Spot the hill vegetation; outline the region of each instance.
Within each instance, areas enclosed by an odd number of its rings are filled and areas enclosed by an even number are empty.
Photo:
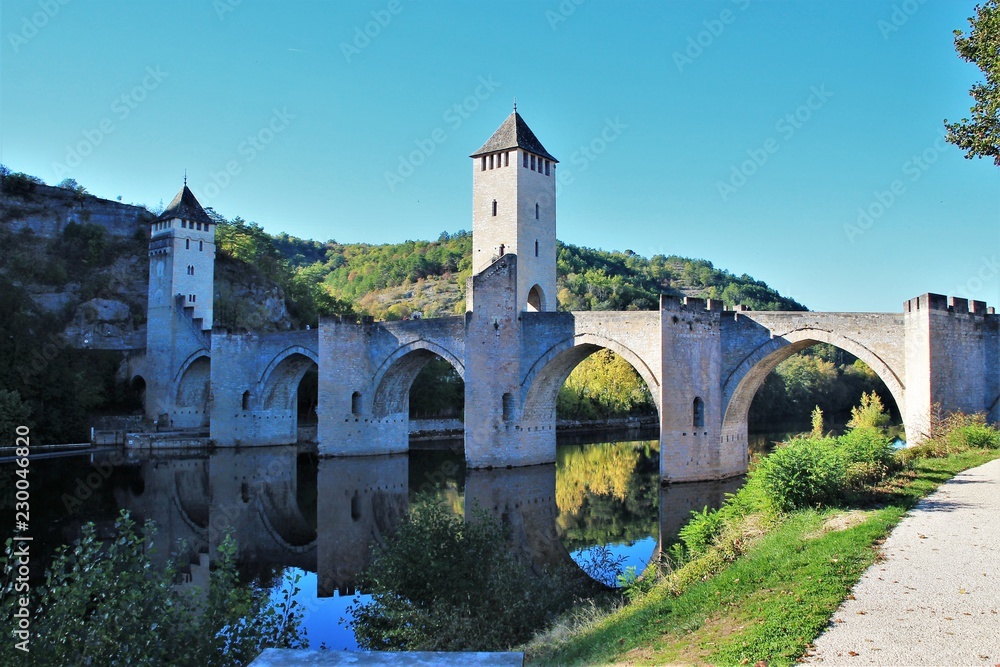
[[[465,284],[471,275],[472,237],[469,231],[443,232],[433,241],[413,240],[388,244],[322,242],[267,232],[259,225],[239,217],[227,219],[208,209],[217,224],[215,324],[235,330],[268,330],[315,326],[323,315],[368,316],[384,320],[455,315],[465,313]],[[0,236],[20,249],[0,259],[0,275],[12,283],[5,304],[6,323],[25,316],[44,323],[45,331],[79,345],[89,329],[113,332],[118,337],[138,337],[145,322],[146,228],[156,211],[97,199],[74,181],[50,188],[31,175],[12,173],[0,167],[0,191],[5,203]],[[557,296],[560,310],[656,310],[660,294],[713,298],[759,310],[805,310],[803,305],[746,274],[737,276],[705,260],[662,255],[645,258],[631,251],[605,251],[559,242],[557,252]],[[568,380],[559,397],[559,416],[568,419],[594,419],[656,412],[643,380],[626,364],[609,353],[585,360]],[[842,386],[845,377],[858,387],[821,405],[829,417],[844,412],[860,392],[874,387],[862,370],[848,368],[854,360],[819,358],[811,362],[788,362],[797,367],[781,370],[761,391],[769,412],[806,422],[814,403],[809,386]],[[461,381],[447,364],[431,364],[416,380],[414,410],[421,416],[461,415]],[[81,415],[95,408],[111,412],[124,395],[111,378],[94,383],[104,390],[87,392],[87,408],[81,412],[69,398],[59,403],[72,424],[55,430],[60,440],[81,429]],[[51,411],[53,402],[43,400],[41,387],[73,383],[50,382],[44,371],[36,377],[38,390],[10,377],[0,389],[20,392],[21,407],[6,411],[19,416],[26,408],[43,430],[42,413]],[[118,312],[116,322],[87,320],[88,309]],[[48,364],[48,370],[71,367],[63,364]],[[448,391],[422,391],[431,384]],[[100,368],[114,365],[102,358]],[[44,424],[54,425],[50,414]]]

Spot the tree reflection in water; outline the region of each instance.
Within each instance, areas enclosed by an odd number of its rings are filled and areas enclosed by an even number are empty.
[[[622,567],[634,567],[641,572],[654,552],[658,533],[659,479],[659,443],[655,440],[579,445],[559,445],[557,452],[556,477],[557,527],[563,543],[578,563],[590,570],[597,554],[602,562],[621,561]],[[599,578],[606,583],[613,583],[614,577],[604,574]]]

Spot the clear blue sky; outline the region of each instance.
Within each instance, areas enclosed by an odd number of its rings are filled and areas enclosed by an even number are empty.
[[[928,291],[1000,302],[1000,169],[941,142],[942,121],[968,115],[968,88],[981,74],[957,58],[952,34],[973,12],[974,0],[635,2],[556,0],[534,2],[395,0],[352,2],[3,0],[0,11],[0,162],[54,184],[68,175],[99,196],[154,206],[169,201],[181,185],[183,170],[205,206],[301,237],[377,243],[436,238],[440,232],[471,228],[471,170],[469,157],[510,113],[512,101],[549,151],[560,159],[559,239],[590,247],[702,257],[737,274],[748,273],[817,310],[899,311],[903,300]]]

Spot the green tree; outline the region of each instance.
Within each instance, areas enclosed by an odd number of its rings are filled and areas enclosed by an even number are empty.
[[[972,84],[970,91],[974,103],[970,110],[971,117],[952,123],[945,121],[947,140],[965,151],[967,160],[976,157],[993,157],[995,165],[1000,166],[1000,8],[997,0],[988,0],[975,7],[976,15],[969,18],[970,32],[955,31],[955,45],[957,53],[962,59],[979,67],[983,71],[984,81]]]

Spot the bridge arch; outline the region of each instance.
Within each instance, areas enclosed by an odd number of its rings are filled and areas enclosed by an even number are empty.
[[[659,377],[639,354],[616,340],[595,333],[580,333],[556,343],[538,358],[527,371],[521,383],[521,391],[523,399],[523,417],[525,422],[534,426],[551,425],[554,429],[556,400],[560,389],[575,367],[592,354],[602,349],[609,349],[629,363],[645,382],[652,396],[658,412],[661,410]]]
[[[782,361],[807,348],[820,343],[826,343],[850,353],[868,365],[887,387],[901,414],[905,420],[905,386],[897,369],[892,368],[885,360],[864,344],[837,332],[816,328],[801,328],[774,337],[759,346],[744,358],[724,381],[723,390],[724,411],[723,426],[724,431],[746,425],[750,407],[755,396],[766,378]]]
[[[372,383],[374,394],[372,406],[372,414],[375,419],[382,419],[394,415],[405,415],[408,419],[409,392],[414,380],[425,365],[436,358],[443,359],[451,365],[464,381],[465,375],[464,365],[455,354],[439,344],[425,340],[417,340],[398,348],[386,357],[374,375]]]
[[[201,349],[188,357],[180,367],[174,379],[175,395],[174,409],[171,419],[175,427],[196,427],[207,426],[209,422],[208,404],[210,395],[211,359],[208,350]]]
[[[258,382],[260,389],[256,398],[259,407],[264,409],[295,410],[296,401],[299,384],[309,368],[318,368],[318,357],[314,351],[301,346],[291,346],[276,354],[262,374]],[[250,398],[251,402],[255,398],[251,392]]]

